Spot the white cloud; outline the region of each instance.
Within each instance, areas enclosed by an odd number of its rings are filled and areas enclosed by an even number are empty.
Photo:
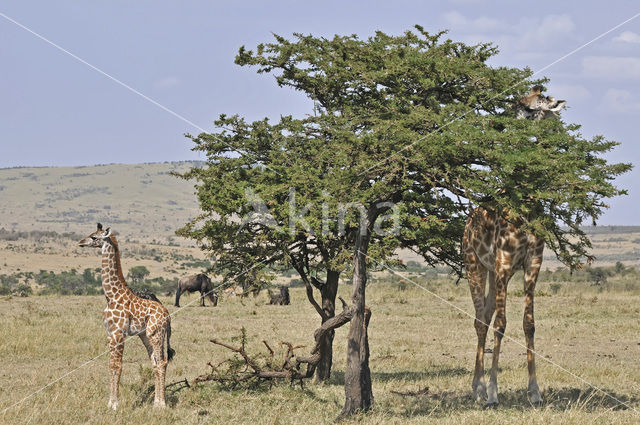
[[[605,93],[601,107],[602,110],[608,112],[620,113],[637,114],[640,110],[640,99],[628,91],[619,89],[610,89]]]
[[[515,44],[520,47],[534,48],[553,43],[559,43],[559,40],[568,36],[575,30],[575,25],[572,18],[568,15],[548,15],[541,19],[537,18],[522,18],[517,26]]]
[[[613,40],[618,42],[635,43],[640,43],[640,35],[634,32],[630,31],[625,31],[613,39]]]
[[[561,44],[562,40],[572,36],[576,26],[571,16],[567,15],[549,15],[542,17],[526,17],[516,21],[503,20],[488,16],[482,16],[470,18],[457,11],[450,11],[443,15],[444,22],[449,28],[463,34],[462,39],[466,41],[470,37],[475,42],[495,42],[504,52],[508,51],[512,54],[519,55],[523,54],[537,56],[538,52],[548,56],[548,45]]]
[[[552,95],[554,98],[567,100],[568,104],[587,99],[592,96],[591,95],[590,91],[582,85],[569,85],[555,84],[551,83],[547,95]]]
[[[444,14],[443,16],[445,21],[447,25],[454,27],[461,27],[467,24],[468,20],[465,16],[460,13],[456,11],[452,11]]]
[[[484,2],[484,0],[449,0],[451,3],[456,4],[462,5],[479,4]]]
[[[544,17],[541,24],[538,28],[539,33],[548,33],[552,34],[565,33],[570,33],[575,29],[575,25],[571,16],[567,15],[549,15]]]
[[[640,79],[640,58],[634,57],[595,56],[589,56],[582,59],[582,63],[584,75],[588,77],[604,78],[612,80],[633,79]]]
[[[154,83],[154,87],[160,89],[164,89],[171,88],[177,86],[181,84],[181,80],[176,77],[172,76],[168,76],[157,80]]]
[[[452,11],[444,14],[445,23],[453,28],[457,28],[474,31],[493,31],[504,28],[506,24],[499,20],[494,18],[483,16],[473,19],[468,18],[456,11]]]

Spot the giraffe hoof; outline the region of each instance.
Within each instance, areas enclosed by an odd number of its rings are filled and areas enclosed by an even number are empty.
[[[529,401],[533,406],[538,407],[542,405],[543,404],[543,400],[537,387],[537,386],[533,389],[528,390],[528,397]]]
[[[535,400],[530,400],[531,405],[534,407],[542,407],[544,404],[542,398]]]
[[[496,409],[498,406],[500,404],[496,401],[494,402],[488,402],[484,405],[483,409]]]
[[[483,391],[479,390],[480,391],[476,391],[474,395],[474,398],[477,403],[481,403],[488,399],[486,390]]]

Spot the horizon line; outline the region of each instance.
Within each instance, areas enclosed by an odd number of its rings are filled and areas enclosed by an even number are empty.
[[[187,159],[185,160],[170,160],[160,161],[138,162],[127,163],[125,162],[119,162],[103,163],[84,165],[21,165],[0,167],[0,171],[6,170],[36,168],[36,169],[51,168],[77,168],[96,167],[118,165],[149,165],[160,164],[183,163],[206,162],[205,160],[199,159]]]

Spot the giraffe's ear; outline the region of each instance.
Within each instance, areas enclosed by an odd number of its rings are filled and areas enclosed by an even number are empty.
[[[555,112],[559,111],[566,106],[566,101],[564,100],[558,100],[549,110],[553,112]]]
[[[105,231],[104,235],[101,237],[105,239],[110,237],[111,235],[111,229],[109,228],[108,227]]]
[[[103,228],[102,224],[101,223],[97,223],[97,230],[102,230]]]
[[[532,95],[539,95],[544,89],[544,87],[540,85],[536,85],[532,87],[529,94]]]

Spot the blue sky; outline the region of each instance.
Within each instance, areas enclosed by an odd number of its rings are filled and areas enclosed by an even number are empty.
[[[173,2],[157,1],[6,1],[0,4],[0,12],[86,61],[188,120],[183,120],[150,102],[0,16],[0,167],[25,166],[89,165],[101,163],[130,163],[200,159],[183,133],[199,133],[199,129],[212,130],[212,121],[221,113],[237,113],[251,119],[289,114],[300,115],[311,111],[311,104],[296,91],[278,88],[270,76],[256,74],[253,69],[236,67],[233,60],[238,48],[272,40],[271,32],[286,36],[299,32],[317,35],[356,34],[365,38],[378,29],[396,35],[419,23],[432,33],[447,28],[452,39],[472,43],[494,41],[502,52],[492,60],[492,65],[527,66],[550,79],[549,94],[567,100],[568,108],[563,115],[565,121],[583,124],[582,132],[587,138],[600,133],[623,144],[608,159],[640,164],[640,150],[636,136],[640,112],[640,16],[561,60],[566,55],[640,12],[640,4],[633,1],[614,0],[605,2],[561,1],[514,2],[510,1],[456,0],[433,2],[403,1],[327,1],[312,3],[297,1],[275,1],[215,2],[209,1]],[[630,196],[614,199],[600,224],[640,224],[640,197],[636,190],[640,170],[635,170],[617,181],[630,191]]]

